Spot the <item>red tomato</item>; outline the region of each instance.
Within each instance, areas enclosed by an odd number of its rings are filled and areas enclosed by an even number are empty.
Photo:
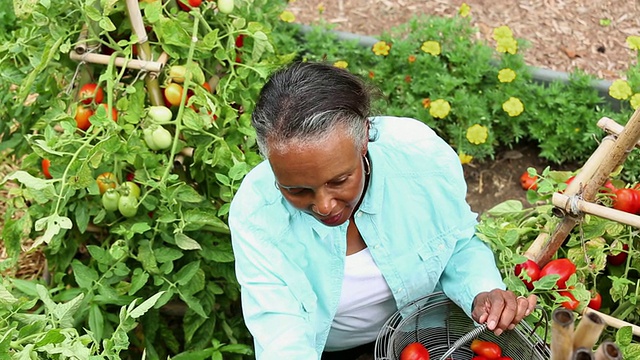
[[[521,278],[525,284],[528,290],[533,290],[534,287],[533,282],[540,278],[540,268],[537,263],[532,260],[528,259],[523,263],[515,265],[515,275]],[[523,276],[520,276],[523,270],[524,270],[531,279],[531,281],[525,280]]]
[[[602,301],[602,297],[599,292],[595,292],[594,295],[589,302],[587,306],[592,309],[595,310],[599,310],[601,307]]]
[[[402,351],[400,355],[400,360],[429,360],[430,356],[428,351],[420,342],[414,342],[407,345]]]
[[[94,83],[88,83],[81,87],[78,95],[81,102],[85,104],[89,104],[92,102],[101,103],[104,95],[103,90]]]
[[[470,346],[471,350],[477,355],[484,357],[489,360],[494,359],[499,359],[502,355],[502,351],[499,345],[493,342],[480,340],[481,339],[476,339],[472,341]]]
[[[482,356],[475,356],[470,360],[489,360],[486,357]]]
[[[181,85],[174,83],[170,83],[165,87],[164,91],[164,95],[167,102],[172,106],[178,106],[181,100],[183,92],[183,88]]]
[[[82,105],[78,105],[74,117],[78,128],[85,131],[89,128],[91,124],[89,119],[95,112],[91,109]]]
[[[526,171],[521,175],[520,180],[521,186],[524,190],[533,189],[531,190],[536,190],[538,186],[537,185],[538,178],[537,176],[533,176],[533,177],[529,175],[528,171]]]
[[[575,298],[570,291],[558,291],[559,295],[564,296],[569,298],[571,300],[562,302],[562,306],[570,310],[574,310],[579,306],[580,302],[575,299]]]
[[[115,123],[116,122],[117,122],[118,113],[115,107],[112,107],[111,111],[112,111],[111,117]],[[104,103],[102,103],[97,106],[103,106],[107,113],[107,115],[109,111],[109,107],[108,104]]]
[[[620,252],[616,255],[608,254],[607,259],[608,264],[616,266],[625,263],[629,253],[625,252],[628,251],[629,247],[627,244],[623,244],[622,248],[625,250]]]
[[[567,186],[567,187],[572,183],[575,178],[575,176],[572,176],[566,180],[565,183]],[[565,190],[561,190],[560,193],[563,193],[566,189],[566,188],[565,186]]]
[[[202,0],[177,0],[178,4],[182,10],[186,11],[190,11],[192,9],[190,8],[195,8],[200,6],[202,2]]]
[[[235,44],[236,48],[242,48],[244,45],[244,39],[245,35],[244,34],[240,34],[236,37],[235,42]]]
[[[559,289],[564,289],[566,286],[566,282],[572,274],[573,275],[576,271],[576,266],[569,259],[563,258],[553,260],[548,263],[541,269],[540,274],[540,278],[541,278],[547,275],[556,274],[561,276],[557,281],[556,284]]]
[[[212,91],[211,85],[207,82],[204,82],[202,85],[210,94]]]
[[[626,188],[622,188],[614,191],[615,196],[613,198],[613,208],[619,210],[634,214],[640,212],[640,198],[638,190]]]
[[[43,159],[41,163],[43,173],[46,179],[51,179],[52,177],[49,170],[50,166],[50,160],[48,159]]]
[[[615,192],[617,189],[610,180],[607,180],[603,186],[601,187],[599,192],[604,193],[615,193]]]

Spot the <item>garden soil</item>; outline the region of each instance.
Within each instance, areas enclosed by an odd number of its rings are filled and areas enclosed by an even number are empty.
[[[478,38],[492,44],[491,33],[496,26],[507,25],[513,30],[514,36],[527,42],[524,56],[527,65],[563,72],[571,72],[578,69],[602,79],[613,80],[624,77],[628,64],[636,61],[636,53],[628,47],[625,41],[628,35],[640,35],[640,0],[464,0],[471,8],[472,21],[478,30]],[[296,22],[311,24],[322,22],[332,24],[334,29],[363,35],[376,36],[409,20],[412,16],[421,14],[447,16],[456,14],[463,0],[290,0],[288,8],[296,17]],[[537,146],[530,144],[522,144],[512,149],[502,149],[497,152],[494,160],[464,166],[468,187],[467,198],[473,210],[480,213],[505,200],[516,199],[526,204],[526,192],[520,188],[519,177],[529,166],[541,171],[548,166],[554,170],[575,170],[583,164],[564,164],[561,168],[540,158]],[[584,120],[598,122],[598,118]]]

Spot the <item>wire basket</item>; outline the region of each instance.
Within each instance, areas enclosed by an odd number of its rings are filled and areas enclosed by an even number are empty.
[[[515,360],[547,360],[551,357],[549,348],[530,325],[522,321],[512,330],[505,331],[501,336],[495,336],[491,331],[486,331],[486,326],[476,326],[472,319],[467,316],[464,311],[442,293],[438,292],[409,303],[389,318],[380,331],[376,340],[374,353],[376,360],[398,360],[401,352],[407,345],[413,342],[421,342],[429,351],[431,359],[438,360],[444,356],[448,359],[457,360],[470,360],[474,355],[469,346],[472,340],[476,338],[497,343],[502,348],[503,356],[508,356]],[[548,326],[548,319],[544,328],[546,333]]]

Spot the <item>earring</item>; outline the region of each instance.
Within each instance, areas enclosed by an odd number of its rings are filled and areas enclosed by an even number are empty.
[[[365,171],[365,175],[370,175],[371,171],[371,167],[368,159],[366,155],[362,157],[364,158]]]

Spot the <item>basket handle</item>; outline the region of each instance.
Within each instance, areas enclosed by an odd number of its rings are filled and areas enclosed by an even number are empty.
[[[456,351],[463,345],[469,341],[475,338],[487,329],[487,324],[483,324],[475,328],[454,342],[451,347],[447,352],[441,356],[440,360],[445,360],[452,354]]]

